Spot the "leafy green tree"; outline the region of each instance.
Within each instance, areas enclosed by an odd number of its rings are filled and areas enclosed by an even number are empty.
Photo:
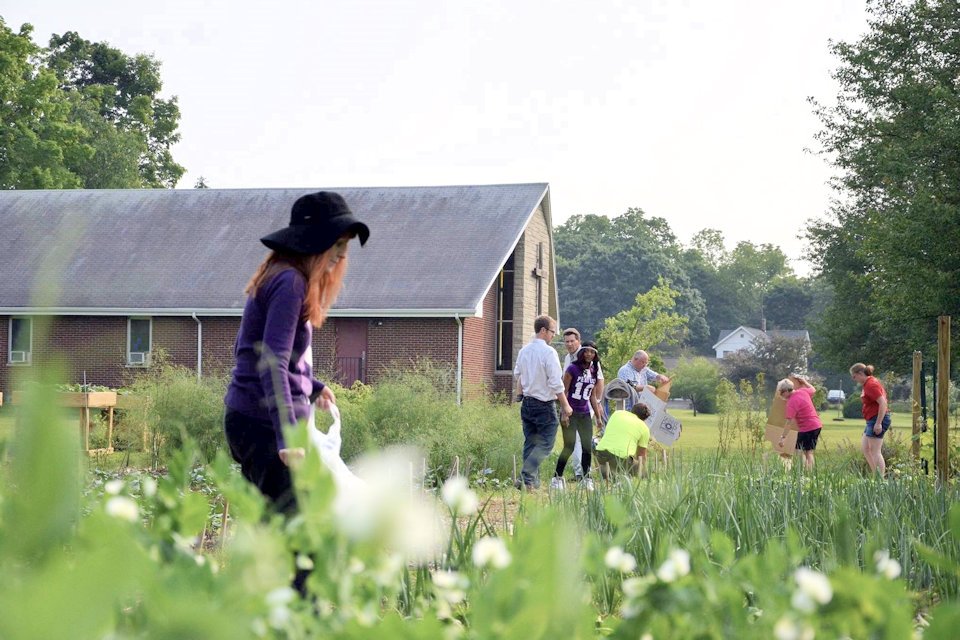
[[[723,358],[725,376],[733,382],[756,379],[758,374],[762,374],[768,388],[772,389],[776,382],[792,373],[806,373],[808,366],[809,349],[805,340],[780,336],[772,336],[765,339],[759,339],[754,342],[752,350],[741,350],[733,354],[729,354]]]
[[[840,62],[833,74],[841,89],[832,104],[813,103],[823,127],[817,139],[836,169],[837,202],[829,218],[818,222],[809,230],[810,256],[834,290],[836,296],[823,315],[817,332],[828,336],[819,346],[834,364],[862,359],[900,372],[908,368],[912,350],[930,348],[936,315],[960,312],[960,192],[960,94],[956,89],[960,68],[960,16],[956,2],[939,0],[876,0],[868,3],[869,30],[859,41],[833,43],[830,49]]]
[[[659,284],[644,293],[637,294],[632,307],[606,319],[603,328],[599,333],[597,341],[600,352],[607,361],[617,367],[628,361],[637,349],[648,349],[657,345],[666,345],[677,344],[682,338],[688,319],[673,311],[680,293],[671,288],[661,279]]]
[[[73,167],[93,187],[103,186],[103,168],[115,165],[127,165],[133,160],[138,170],[138,179],[134,182],[127,174],[124,185],[109,184],[109,186],[174,187],[185,170],[172,159],[171,146],[180,139],[177,130],[180,114],[176,96],[165,100],[158,96],[162,87],[159,62],[153,56],[142,54],[130,56],[106,43],[93,43],[83,39],[75,32],[52,35],[45,58],[46,66],[55,73],[64,91],[70,94],[79,94],[77,118],[90,122],[87,109],[95,109],[101,122],[112,126],[113,132],[98,125],[90,127],[91,138],[101,159],[90,174],[86,165]]]
[[[690,399],[695,417],[698,412],[707,413],[716,413],[717,403],[718,386],[721,379],[719,365],[703,357],[696,357],[691,359],[682,358],[671,375],[672,384],[671,389],[672,396]]]
[[[82,186],[81,180],[67,166],[72,163],[81,164],[92,157],[93,149],[83,141],[86,135],[82,126],[70,120],[71,103],[66,95],[58,86],[56,76],[36,63],[40,49],[31,41],[32,26],[26,23],[15,34],[0,17],[0,131],[0,189],[22,188],[41,189],[73,188]]]
[[[764,296],[764,312],[766,317],[768,329],[792,329],[797,330],[806,328],[807,320],[813,301],[813,296],[809,282],[792,276],[775,279],[770,285]]]
[[[742,325],[759,327],[767,309],[772,308],[765,297],[775,290],[777,283],[795,278],[785,255],[780,248],[769,244],[754,245],[750,242],[739,242],[731,252],[725,249],[722,233],[713,229],[706,229],[696,234],[682,255],[682,261],[692,285],[700,291],[706,305],[708,332],[704,339],[694,343],[701,352],[707,353],[718,338],[721,331]]]
[[[647,217],[641,209],[633,208],[613,219],[598,215],[573,216],[555,230],[558,281],[561,304],[560,314],[564,321],[577,326],[585,338],[596,336],[607,318],[633,306],[636,295],[655,287],[662,276],[679,295],[676,302],[678,313],[688,318],[687,340],[705,340],[708,332],[705,307],[699,291],[692,286],[680,260],[681,248],[664,218]]]

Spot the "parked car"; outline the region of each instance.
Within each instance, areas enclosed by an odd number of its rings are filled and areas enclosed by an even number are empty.
[[[830,403],[841,403],[845,401],[845,392],[839,388],[835,390],[829,390],[827,394],[827,401]]]

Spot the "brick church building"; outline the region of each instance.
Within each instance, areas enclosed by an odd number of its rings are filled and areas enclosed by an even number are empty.
[[[244,303],[245,283],[268,252],[258,238],[287,224],[294,199],[315,189],[86,190],[0,191],[0,391],[8,392],[17,386],[18,371],[57,362],[70,381],[118,387],[163,350],[172,362],[208,375],[227,371],[232,365],[232,350]],[[372,235],[364,248],[352,243],[346,283],[324,326],[314,336],[314,365],[320,377],[374,383],[388,371],[426,357],[455,371],[458,393],[510,391],[515,354],[533,332],[533,318],[540,313],[558,314],[549,188],[545,183],[499,185],[366,188],[327,188],[341,193],[359,218],[369,225]]]

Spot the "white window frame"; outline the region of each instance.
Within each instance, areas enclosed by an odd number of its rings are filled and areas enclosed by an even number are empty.
[[[126,367],[146,367],[150,365],[153,341],[152,334],[152,317],[136,316],[128,317],[126,345]],[[134,320],[140,321],[144,320],[148,321],[148,335],[149,347],[146,352],[131,352],[132,324]],[[133,353],[142,354],[142,360],[135,362]]]
[[[30,366],[32,363],[33,339],[33,318],[25,316],[10,316],[8,324],[8,357],[7,364],[11,366]],[[23,360],[14,361],[13,356],[13,321],[27,321],[29,324],[29,331],[30,341],[29,350],[25,352],[16,352],[24,354]]]

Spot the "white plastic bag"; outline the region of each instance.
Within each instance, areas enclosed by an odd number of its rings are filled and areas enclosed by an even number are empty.
[[[316,428],[314,411],[312,407],[308,423],[308,435],[310,444],[318,453],[322,463],[332,472],[339,493],[351,493],[363,488],[364,482],[350,470],[340,456],[342,440],[341,435],[341,418],[340,413],[336,405],[330,404],[329,410],[333,418],[333,423],[326,434]]]

